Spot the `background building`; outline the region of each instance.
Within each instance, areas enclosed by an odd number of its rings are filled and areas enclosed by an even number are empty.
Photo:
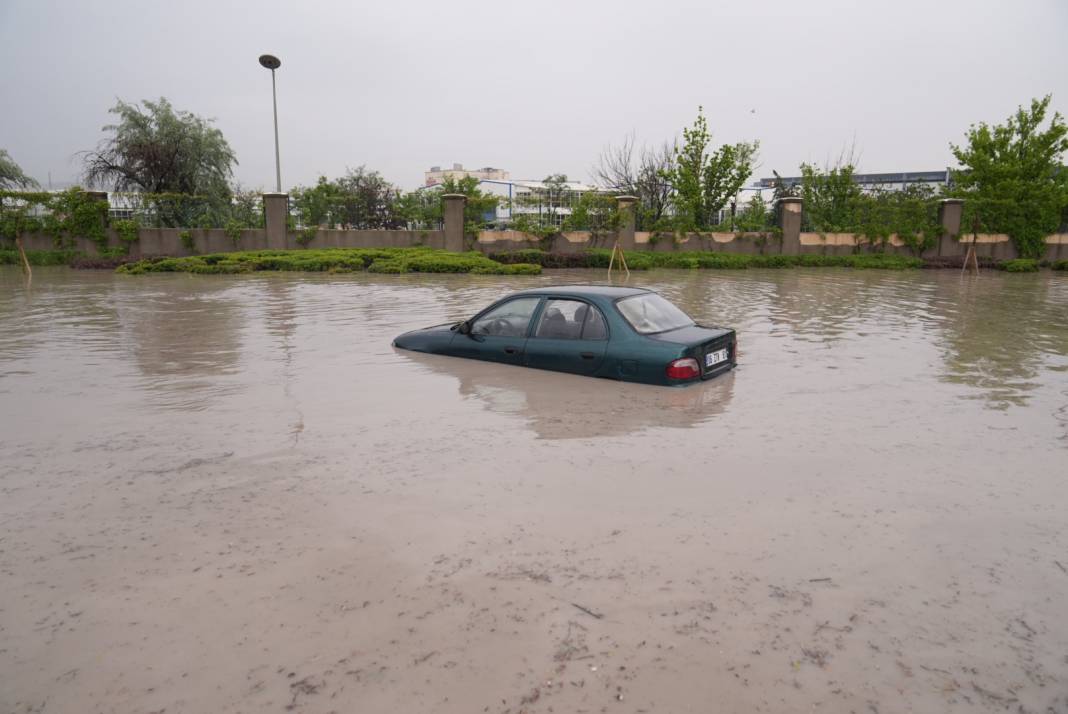
[[[884,173],[853,173],[853,181],[865,189],[884,188],[895,190],[900,190],[909,184],[923,183],[933,185],[937,188],[943,188],[951,184],[951,172],[947,169],[935,171],[900,172]],[[783,183],[788,186],[800,185],[802,181],[802,176],[782,177]],[[773,188],[776,182],[776,178],[761,178],[756,185],[762,188]]]
[[[442,183],[447,176],[456,179],[472,176],[479,179],[507,180],[511,177],[508,171],[492,167],[484,167],[472,170],[464,169],[462,163],[454,163],[451,169],[444,169],[439,166],[434,166],[424,173],[425,179],[424,185],[428,187]]]
[[[518,180],[504,180],[482,179],[479,184],[479,190],[501,197],[495,215],[485,220],[495,223],[497,227],[506,227],[520,216],[526,216],[541,225],[552,224],[558,226],[570,215],[583,194],[591,192],[615,193],[613,191],[582,183],[570,181],[563,184],[558,188],[548,186],[544,181]]]

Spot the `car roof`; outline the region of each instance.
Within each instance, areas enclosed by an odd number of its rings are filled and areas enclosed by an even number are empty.
[[[601,285],[560,285],[535,288],[519,291],[515,295],[539,295],[544,294],[586,296],[599,296],[613,299],[650,292],[650,290],[643,288]]]

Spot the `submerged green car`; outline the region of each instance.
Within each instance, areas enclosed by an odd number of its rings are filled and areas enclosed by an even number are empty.
[[[614,379],[660,385],[682,385],[708,379],[732,369],[736,365],[737,343],[735,330],[697,325],[686,313],[653,291],[637,288],[601,286],[568,286],[540,288],[517,292],[489,306],[469,320],[426,328],[399,335],[392,344],[397,347],[425,353],[457,356]]]

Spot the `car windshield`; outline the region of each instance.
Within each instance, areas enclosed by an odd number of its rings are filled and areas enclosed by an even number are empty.
[[[618,309],[634,329],[641,334],[649,334],[667,331],[695,324],[693,320],[680,309],[656,293],[645,293],[626,298],[617,302]]]

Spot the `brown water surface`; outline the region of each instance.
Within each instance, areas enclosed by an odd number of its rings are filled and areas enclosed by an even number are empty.
[[[318,275],[131,276],[39,268],[28,290],[17,271],[0,268],[0,712],[401,712],[1068,711],[1068,276],[814,270],[636,273],[632,281],[661,291],[701,321],[738,328],[743,364],[732,374],[686,390],[635,385],[396,351],[389,341],[403,330],[460,318],[520,286],[603,280],[602,272],[569,271],[535,277]]]

